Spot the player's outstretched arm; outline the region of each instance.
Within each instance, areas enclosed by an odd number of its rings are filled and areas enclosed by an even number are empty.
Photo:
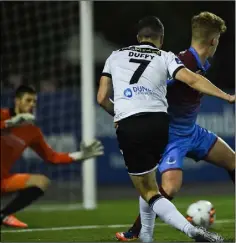
[[[200,92],[223,99],[231,103],[234,103],[235,101],[235,95],[231,95],[224,92],[220,89],[218,88],[207,79],[201,75],[193,72],[186,68],[182,68],[176,73],[175,78],[176,79],[181,81],[185,83],[194,89],[199,91]]]
[[[30,147],[44,160],[56,164],[70,163],[74,161],[80,161],[94,157],[100,156],[104,154],[103,147],[100,141],[95,140],[88,145],[86,147],[83,143],[81,146],[81,151],[79,151],[72,153],[67,153],[57,152],[52,149],[46,142],[44,139],[42,132],[38,128],[38,135],[32,143]]]
[[[112,82],[111,78],[106,76],[102,76],[100,80],[99,88],[97,96],[97,101],[100,106],[112,116],[114,116],[114,105],[112,101],[111,103],[110,97],[112,93]]]

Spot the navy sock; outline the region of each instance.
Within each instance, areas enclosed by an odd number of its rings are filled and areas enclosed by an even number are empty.
[[[5,206],[6,207],[2,209],[0,214],[1,222],[2,222],[5,217],[14,213],[28,206],[34,201],[44,194],[44,191],[37,187],[29,187],[18,192],[18,194],[15,199],[14,199]]]

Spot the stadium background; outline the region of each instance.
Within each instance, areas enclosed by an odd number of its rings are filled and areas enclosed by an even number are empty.
[[[12,104],[12,90],[22,83],[31,84],[35,86],[39,92],[37,112],[38,122],[51,146],[58,151],[75,151],[78,147],[81,137],[80,61],[79,38],[79,7],[77,2],[1,2],[1,62],[1,106],[8,106]],[[225,20],[228,30],[222,37],[208,76],[210,80],[223,89],[234,92],[235,84],[235,7],[234,2],[203,2],[94,2],[94,9],[95,81],[97,85],[105,60],[114,49],[136,43],[136,34],[134,26],[140,18],[146,15],[156,15],[162,20],[165,27],[165,37],[163,49],[172,51],[176,53],[183,50],[189,46],[191,34],[191,17],[201,11],[210,11],[219,15]],[[97,160],[97,175],[98,199],[136,198],[136,194],[127,175],[122,158],[118,149],[112,119],[97,106],[96,111],[96,133],[105,145],[105,155]],[[57,167],[44,162],[28,149],[22,159],[18,161],[13,171],[44,173],[53,179],[53,183],[43,200],[53,202],[76,202],[81,200],[81,165],[77,164]],[[194,194],[229,194],[233,192],[233,188],[227,174],[224,170],[208,165],[203,162],[195,163],[186,159],[184,166],[184,186],[181,193],[190,195],[194,190]],[[215,132],[229,143],[231,147],[235,149],[235,130],[234,107],[221,100],[205,96],[198,121],[201,125]]]

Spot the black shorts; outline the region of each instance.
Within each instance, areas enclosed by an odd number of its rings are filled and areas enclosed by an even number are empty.
[[[119,145],[124,157],[125,163],[129,173],[135,175],[148,173],[156,168],[158,164],[166,146],[168,142],[169,118],[168,114],[164,112],[157,112],[153,113],[144,113],[132,116],[124,119],[118,122],[118,127],[116,132]]]

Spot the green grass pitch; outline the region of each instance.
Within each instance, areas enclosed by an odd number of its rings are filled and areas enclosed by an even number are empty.
[[[121,200],[117,201],[100,201],[97,209],[93,211],[77,210],[76,209],[68,211],[53,211],[49,212],[45,211],[31,211],[27,210],[17,214],[19,218],[29,224],[29,230],[19,230],[2,227],[1,232],[1,238],[2,242],[108,242],[115,241],[114,233],[117,232],[126,230],[132,223],[136,217],[138,212],[138,202],[134,200]],[[227,242],[235,242],[235,229],[234,200],[234,196],[213,196],[195,197],[180,197],[173,201],[174,203],[181,212],[185,214],[186,209],[189,204],[197,200],[208,200],[212,202],[216,209],[216,224],[210,229],[216,231],[224,236]],[[163,223],[158,218],[156,221],[157,224],[155,228],[155,241],[162,242],[183,241],[190,242],[189,238],[182,233]],[[66,209],[67,205],[64,206]]]

